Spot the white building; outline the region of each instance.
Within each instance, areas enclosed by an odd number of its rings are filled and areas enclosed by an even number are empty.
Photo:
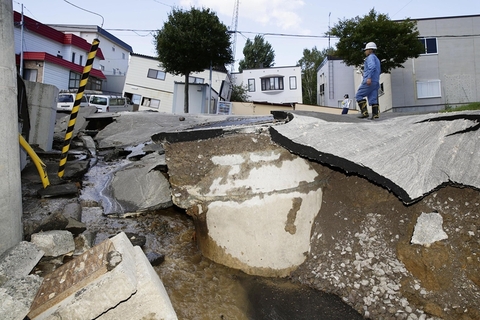
[[[91,43],[73,34],[65,34],[26,16],[23,16],[23,33],[22,30],[22,15],[15,11],[14,16],[15,27],[14,30],[15,51],[18,69],[23,71],[22,77],[26,80],[34,82],[39,82],[56,86],[59,90],[78,89],[81,78],[91,47]],[[105,76],[100,69],[100,64],[103,59],[103,54],[101,48],[96,52],[86,89],[93,90],[101,90],[103,80],[105,80]]]
[[[301,67],[296,66],[294,67],[275,67],[259,69],[251,69],[243,70],[242,73],[232,73],[232,84],[245,86],[249,97],[249,101],[265,102],[287,104],[302,103],[302,92]]]
[[[123,87],[129,64],[129,55],[132,51],[132,47],[110,33],[100,27],[93,25],[76,25],[54,24],[50,24],[50,26],[62,32],[76,35],[86,40],[87,42],[92,43],[94,39],[99,39],[99,45],[104,55],[104,60],[101,61],[100,65],[100,69],[106,77],[102,87],[102,92],[119,93],[123,92]]]
[[[128,97],[137,105],[139,105],[139,110],[153,110],[161,112],[174,113],[183,113],[183,108],[184,86],[185,77],[180,75],[175,75],[166,73],[157,58],[139,54],[131,53],[129,70],[126,76],[124,88],[124,96]],[[196,73],[192,73],[189,77],[189,113],[211,113],[215,111],[218,100],[226,100],[229,95],[230,86],[228,78],[227,71],[212,70],[211,75],[209,70]],[[212,101],[208,108],[208,100]],[[211,82],[212,93],[209,91]]]
[[[327,56],[322,63],[321,63],[317,72],[317,104],[321,106],[341,107],[341,103],[344,99],[344,95],[348,94],[350,99],[354,102],[355,90],[353,75],[356,69],[352,66],[347,66],[341,59],[331,56]],[[351,108],[355,109],[355,105],[352,102]]]

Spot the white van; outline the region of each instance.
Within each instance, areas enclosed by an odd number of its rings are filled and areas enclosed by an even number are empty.
[[[57,111],[72,111],[76,96],[76,93],[59,93],[57,101]],[[88,100],[85,94],[84,93],[81,100],[80,107],[83,107],[88,106]]]
[[[128,98],[119,96],[103,95],[91,95],[88,106],[93,106],[97,108],[97,112],[101,113],[102,112],[116,112],[129,111],[133,111],[133,104]]]

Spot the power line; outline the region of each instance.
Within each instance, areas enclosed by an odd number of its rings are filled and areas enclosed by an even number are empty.
[[[297,34],[275,33],[264,32],[242,31],[238,31],[239,30],[235,31],[236,32],[240,34],[257,34],[267,36],[280,36],[287,37],[308,38],[327,38],[330,36],[326,35],[307,35]],[[124,29],[112,28],[108,28],[107,31],[128,32],[155,32],[159,30],[145,29]],[[233,31],[233,30],[229,32],[235,32]]]
[[[104,17],[101,15],[95,12],[85,9],[70,2],[66,0],[63,1],[79,9],[87,12],[101,17],[102,21],[101,28],[103,28],[104,21]]]

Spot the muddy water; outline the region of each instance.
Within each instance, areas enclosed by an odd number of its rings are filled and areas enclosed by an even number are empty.
[[[170,209],[157,214],[150,214],[137,219],[145,228],[147,235],[147,241],[146,248],[159,253],[165,254],[165,261],[155,269],[165,286],[179,319],[248,319],[246,314],[248,306],[246,298],[246,293],[239,281],[239,272],[217,264],[203,257],[195,244],[193,221],[179,210]]]

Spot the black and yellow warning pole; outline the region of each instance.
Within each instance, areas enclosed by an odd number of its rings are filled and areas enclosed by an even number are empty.
[[[93,63],[99,44],[99,39],[94,39],[92,43],[91,47],[83,72],[77,92],[75,101],[71,112],[69,121],[65,137],[59,166],[58,175],[61,179],[63,177],[67,160],[68,153],[73,134],[74,128],[80,105],[85,89]]]

